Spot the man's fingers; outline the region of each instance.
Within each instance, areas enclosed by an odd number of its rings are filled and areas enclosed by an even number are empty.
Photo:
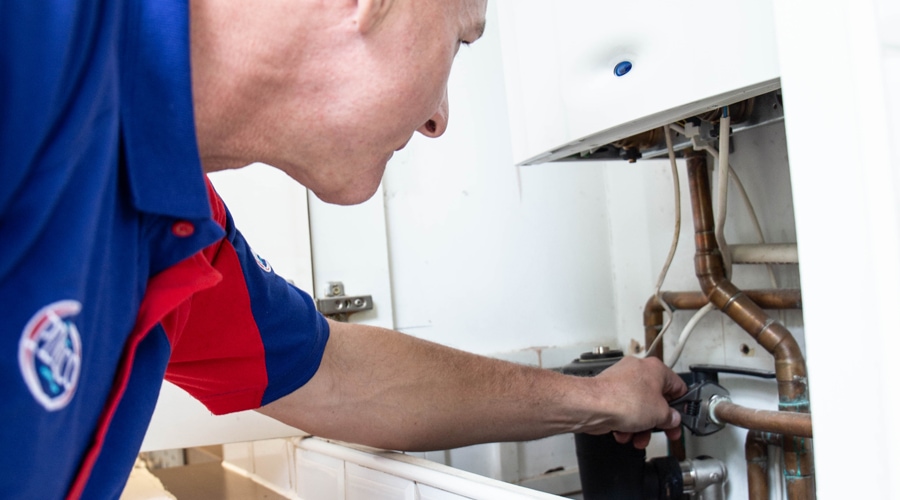
[[[633,434],[631,433],[622,432],[614,431],[613,434],[615,440],[620,444],[625,444],[631,441]]]
[[[668,440],[673,441],[677,440],[681,437],[682,431],[681,426],[670,429],[667,429],[665,432]]]
[[[615,425],[633,432],[617,431],[613,433],[616,441],[621,444],[631,442],[636,449],[645,449],[651,441],[651,429],[663,430],[670,440],[679,438],[681,434],[681,415],[675,410],[669,407],[666,401],[679,397],[688,390],[681,377],[654,358],[644,360],[623,360],[621,365],[616,366],[622,370],[614,371],[616,367],[606,372],[609,376],[614,373],[621,378],[638,368],[650,376],[631,378],[624,377],[626,381],[638,381],[642,386],[637,392],[639,396],[637,408],[632,414],[623,415],[620,422]]]
[[[681,415],[677,410],[670,408],[668,420],[663,424],[658,427],[664,430],[666,435],[669,440],[675,440],[681,437]]]
[[[616,441],[622,445],[631,441],[634,447],[638,449],[645,449],[649,444],[652,435],[650,431],[633,433],[613,431],[613,435]],[[668,440],[676,440],[680,438],[682,433],[681,424],[681,416],[676,410],[670,409],[668,417],[665,423],[659,425],[658,428],[664,430]]]
[[[666,373],[663,389],[663,393],[668,400],[676,399],[687,392],[687,387],[683,379],[674,372],[669,370]]]
[[[613,436],[617,443],[622,444],[626,444],[630,442],[637,449],[645,449],[649,444],[651,437],[651,432],[647,431],[638,433],[630,433],[614,431]]]
[[[634,434],[632,438],[632,443],[635,448],[641,450],[646,449],[649,444],[651,440],[652,435],[650,431],[647,431]]]

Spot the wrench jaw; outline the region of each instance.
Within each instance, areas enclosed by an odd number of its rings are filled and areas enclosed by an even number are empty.
[[[718,401],[730,399],[728,390],[712,381],[706,380],[691,386],[686,394],[679,398],[670,402],[670,406],[681,414],[682,424],[685,428],[689,429],[694,436],[706,436],[714,433],[724,428],[724,424],[716,421],[712,416],[711,403]]]

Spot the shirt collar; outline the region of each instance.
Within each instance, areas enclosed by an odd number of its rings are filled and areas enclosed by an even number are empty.
[[[189,2],[181,0],[125,1],[126,17],[121,64],[122,72],[122,126],[125,160],[134,205],[139,211],[184,218],[206,218],[210,216],[209,202],[205,187],[196,138],[191,87],[189,30]]]

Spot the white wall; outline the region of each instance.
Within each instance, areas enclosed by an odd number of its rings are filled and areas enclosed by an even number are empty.
[[[632,342],[643,345],[642,309],[653,289],[671,241],[674,208],[669,170],[667,161],[558,163],[516,168],[512,158],[509,126],[495,7],[490,5],[486,37],[471,49],[462,48],[452,76],[450,89],[451,117],[447,134],[437,141],[417,136],[389,165],[384,185],[396,327],[407,333],[472,351],[545,366],[564,365],[588,345],[610,345],[628,349]],[[773,125],[737,137],[732,161],[754,201],[769,242],[796,242],[789,172],[783,126]],[[573,450],[569,436],[508,450],[495,445],[428,455],[431,459],[506,480],[522,479],[544,466],[575,466]],[[747,335],[715,311],[702,322],[677,368],[685,371],[691,363],[712,363],[773,369],[772,358]],[[743,431],[731,429],[689,444],[691,455],[708,454],[726,461],[730,469],[729,498],[746,498]],[[686,175],[681,161],[683,219],[681,243],[664,290],[699,290],[693,267],[693,235]],[[723,378],[739,403],[775,410],[777,404],[772,383]],[[756,243],[748,217],[736,194],[729,201],[730,222],[726,233],[731,243]],[[769,288],[768,275],[761,266],[736,267],[734,282],[744,288]],[[776,266],[780,287],[799,287],[797,266]],[[804,343],[801,313],[776,314],[788,324]],[[669,349],[691,313],[678,312],[666,341]],[[508,464],[509,460],[537,462],[536,468]],[[746,355],[739,350],[745,343],[753,349]],[[558,345],[550,350],[527,348]],[[658,442],[654,454],[665,449]]]
[[[509,128],[495,6],[490,2],[486,36],[472,48],[462,47],[450,80],[450,129],[437,141],[418,135],[389,164],[384,182],[396,327],[403,332],[480,353],[496,353],[536,346],[608,343],[615,339],[612,305],[614,298],[609,267],[604,189],[596,188],[604,173],[589,165],[549,165],[518,169],[513,164],[509,142]]]
[[[521,169],[514,166],[510,147],[509,126],[495,6],[489,2],[487,33],[473,48],[462,47],[449,82],[450,124],[447,133],[436,141],[418,135],[389,164],[383,185],[388,231],[395,324],[400,331],[470,351],[503,357],[514,361],[549,367],[565,365],[591,346],[616,344],[614,304],[604,189],[598,187],[605,173],[593,165],[545,165]],[[572,436],[562,436],[532,443],[483,445],[458,450],[425,454],[429,459],[495,478],[516,482],[541,475],[547,470],[565,466],[571,473],[576,465]],[[556,479],[553,487],[565,490],[572,482],[573,475]]]
[[[784,97],[790,103],[787,136],[791,157],[802,277],[807,324],[818,490],[822,499],[900,498],[900,435],[895,422],[900,405],[896,382],[900,377],[896,355],[900,343],[895,332],[897,304],[900,299],[900,123],[900,41],[897,29],[900,13],[897,2],[880,0],[831,0],[814,4],[788,0],[775,0]],[[847,408],[848,401],[866,408],[856,422]]]

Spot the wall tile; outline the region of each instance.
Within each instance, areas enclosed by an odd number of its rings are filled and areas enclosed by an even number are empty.
[[[346,468],[346,500],[417,500],[416,484],[414,482],[381,472],[369,469],[353,464],[347,463]]]
[[[289,440],[283,439],[267,440],[253,442],[253,452],[254,472],[258,477],[276,487],[288,491],[294,490],[293,446]]]
[[[345,500],[345,464],[342,460],[306,450],[295,449],[296,476],[296,492],[301,499],[308,500],[330,499]]]
[[[252,443],[246,442],[240,443],[231,443],[223,445],[223,460],[249,473],[253,474],[253,458]]]
[[[416,483],[416,487],[418,491],[418,500],[464,500],[469,498],[425,485]]]

